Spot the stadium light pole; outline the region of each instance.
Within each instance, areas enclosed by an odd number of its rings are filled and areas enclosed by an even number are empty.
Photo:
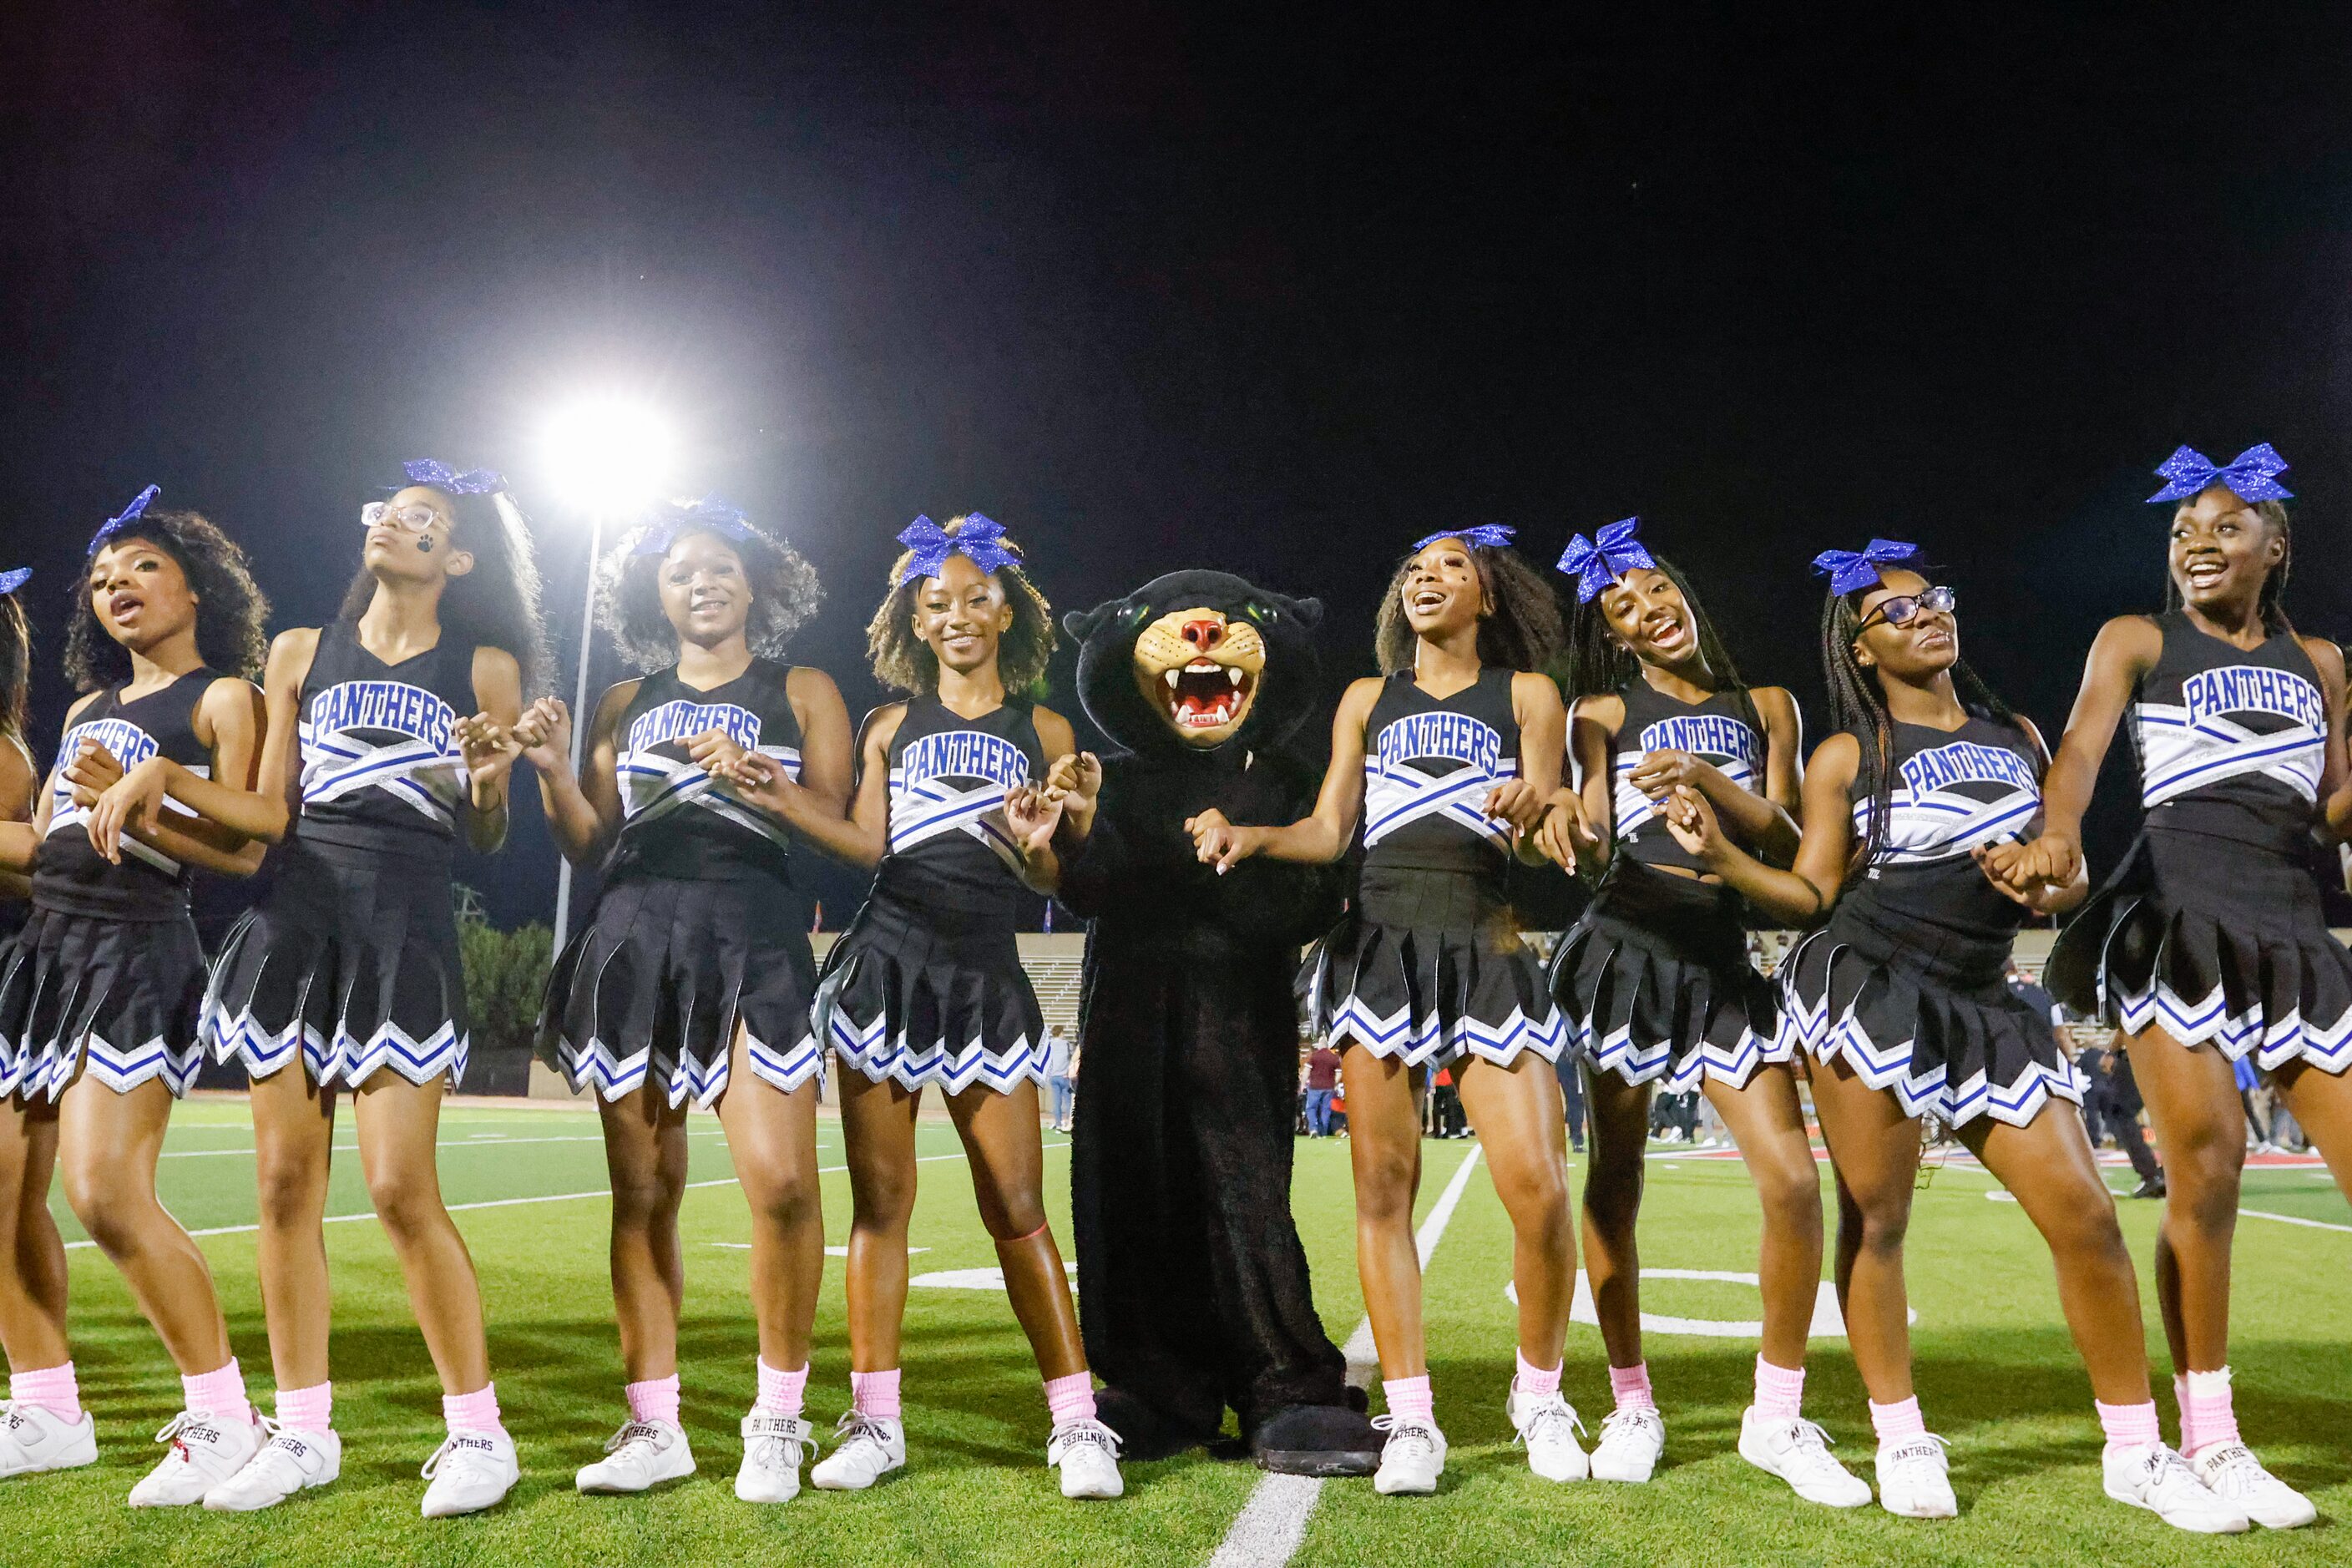
[[[622,397],[587,400],[564,409],[549,422],[547,443],[550,466],[562,491],[590,520],[587,566],[572,714],[572,763],[579,768],[586,729],[597,568],[607,522],[652,500],[667,474],[673,452],[668,426],[648,408]],[[560,954],[567,942],[572,878],[572,860],[559,851],[559,879],[553,935],[554,950]]]

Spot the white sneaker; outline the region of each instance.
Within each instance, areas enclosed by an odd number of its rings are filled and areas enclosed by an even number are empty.
[[[2305,1497],[2270,1474],[2242,1442],[2208,1445],[2188,1459],[2189,1466],[2207,1489],[2225,1504],[2243,1512],[2251,1521],[2273,1529],[2294,1529],[2311,1523],[2316,1517],[2315,1506]]]
[[[1651,1479],[1662,1453],[1666,1433],[1660,1412],[1650,1406],[1620,1406],[1604,1419],[1600,1438],[1591,1456],[1590,1469],[1595,1479],[1643,1484]]]
[[[1944,1438],[1925,1433],[1878,1447],[1874,1464],[1881,1506],[1891,1514],[1916,1519],[1956,1518],[1957,1501],[1948,1479],[1948,1463]]]
[[[2130,1449],[2107,1449],[2103,1457],[2104,1488],[2110,1498],[2156,1513],[2166,1523],[2194,1533],[2238,1533],[2249,1529],[2249,1517],[2238,1507],[2218,1496],[2200,1480],[2192,1467],[2173,1450],[2158,1443]]]
[[[198,1504],[209,1490],[238,1471],[261,1446],[265,1436],[258,1419],[242,1424],[216,1418],[209,1414],[184,1411],[157,1434],[157,1441],[172,1444],[166,1457],[131,1490],[128,1500],[131,1507],[172,1507]]]
[[[260,1424],[268,1437],[247,1464],[203,1495],[204,1507],[215,1511],[255,1511],[278,1505],[308,1488],[324,1487],[340,1478],[340,1437],[331,1430],[298,1430],[286,1428],[271,1418],[262,1417]]]
[[[904,1466],[907,1453],[904,1426],[900,1417],[871,1417],[854,1410],[844,1413],[835,1429],[841,1440],[836,1448],[812,1468],[810,1480],[821,1489],[860,1490],[872,1487],[881,1477]]]
[[[1867,1504],[1873,1498],[1869,1485],[1850,1472],[1826,1450],[1832,1441],[1819,1425],[1801,1417],[1764,1417],[1751,1405],[1744,1412],[1738,1450],[1743,1459],[1788,1483],[1805,1500],[1839,1509]]]
[[[519,1479],[519,1464],[512,1438],[503,1429],[491,1432],[452,1432],[424,1465],[419,1474],[430,1483],[421,1502],[421,1514],[427,1518],[449,1517],[482,1510],[501,1502]]]
[[[613,1495],[639,1493],[662,1483],[693,1476],[697,1467],[687,1436],[677,1425],[665,1420],[640,1421],[634,1418],[623,1424],[604,1445],[606,1458],[580,1468],[575,1477],[576,1490],[583,1494]]]
[[[1045,1453],[1048,1465],[1061,1469],[1060,1487],[1065,1499],[1113,1500],[1124,1494],[1123,1479],[1117,1462],[1119,1439],[1110,1428],[1097,1419],[1085,1418],[1064,1423],[1054,1429]]]
[[[812,1439],[809,1425],[801,1418],[754,1410],[742,1419],[740,1429],[745,1445],[734,1488],[738,1500],[757,1503],[781,1503],[795,1499],[802,1488],[800,1468]]]
[[[78,1423],[68,1423],[62,1416],[44,1407],[14,1401],[0,1401],[0,1478],[88,1466],[97,1461],[93,1417],[84,1409]]]
[[[1575,1436],[1583,1427],[1572,1406],[1557,1392],[1546,1396],[1528,1395],[1514,1389],[1507,1402],[1507,1411],[1520,1441],[1527,1447],[1530,1468],[1537,1476],[1547,1480],[1560,1482],[1586,1479],[1590,1472],[1587,1456]]]
[[[1448,1444],[1434,1422],[1385,1415],[1373,1418],[1373,1427],[1388,1433],[1374,1481],[1376,1491],[1383,1495],[1433,1493],[1444,1468]]]

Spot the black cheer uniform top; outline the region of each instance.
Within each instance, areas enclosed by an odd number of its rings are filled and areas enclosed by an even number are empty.
[[[1018,913],[1024,889],[1003,804],[1007,789],[1043,776],[1046,765],[1030,703],[1008,698],[1001,707],[977,719],[961,719],[933,696],[911,697],[888,748],[889,838],[887,851],[877,870],[874,897],[933,920],[967,927],[1003,925],[1008,931]]]
[[[1675,840],[1661,806],[1629,781],[1646,752],[1663,750],[1685,752],[1718,768],[1733,784],[1762,795],[1766,740],[1748,720],[1753,705],[1738,691],[1719,691],[1693,705],[1661,693],[1637,674],[1620,692],[1625,717],[1613,741],[1612,770],[1614,836],[1625,857],[1644,864],[1701,872],[1706,867]]]
[[[802,773],[801,732],[786,690],[791,667],[756,657],[742,675],[705,691],[685,685],[671,668],[642,679],[614,731],[616,781],[625,816],[605,875],[615,881],[634,875],[688,879],[790,879],[790,837],[782,820],[728,794],[688,753],[689,742],[717,729],[741,748],[773,758],[795,782]]]
[[[457,817],[469,786],[455,725],[477,710],[472,676],[476,646],[446,628],[436,647],[389,665],[359,644],[356,622],[344,618],[320,630],[316,654],[302,687],[299,733],[302,758],[299,817],[294,832],[302,840],[413,857],[446,865],[451,857]]]
[[[1890,916],[1897,928],[1927,928],[1964,942],[1980,942],[2002,958],[2028,911],[1992,886],[1969,852],[1980,847],[2033,835],[2042,807],[2040,762],[2023,729],[1973,715],[1955,731],[1896,721],[1892,724],[1895,777],[1886,839],[1859,884],[1843,897],[1833,918]],[[1874,802],[1863,795],[1853,805],[1855,840],[1866,843]],[[1865,753],[1874,742],[1858,736]]]
[[[159,754],[202,776],[210,777],[211,752],[197,740],[194,727],[194,710],[220,672],[200,667],[146,696],[125,701],[121,686],[110,689],[93,701],[62,738],[57,769],[51,775],[51,813],[47,835],[37,848],[32,880],[34,906],[64,913],[126,921],[171,921],[186,915],[191,873],[179,861],[124,833],[121,841],[122,859],[119,867],[100,855],[88,836],[89,811],[76,805],[62,770],[85,739],[99,742],[127,771]],[[164,809],[186,816],[185,808],[167,800]]]
[[[2140,683],[2131,708],[2132,731],[2142,770],[2142,799],[2150,830],[2197,833],[2262,846],[2290,856],[2301,853],[2317,808],[2317,789],[2326,763],[2326,707],[2314,664],[2293,636],[2273,635],[2253,649],[2242,649],[2200,630],[2177,608],[2156,617],[2163,637],[2159,659]]]
[[[1384,907],[1411,882],[1428,894],[1432,873],[1458,886],[1465,879],[1479,900],[1499,902],[1505,896],[1511,837],[1507,823],[1484,816],[1482,804],[1497,784],[1518,774],[1518,728],[1512,701],[1513,670],[1487,665],[1474,683],[1443,700],[1423,693],[1408,669],[1388,678],[1366,723],[1362,883],[1365,913],[1374,920],[1424,923],[1429,916]]]

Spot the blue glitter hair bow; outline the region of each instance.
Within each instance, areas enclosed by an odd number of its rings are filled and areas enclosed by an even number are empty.
[[[460,472],[436,459],[415,459],[404,462],[403,468],[408,484],[430,487],[452,495],[496,494],[507,490],[507,481],[501,474],[485,468]]]
[[[1631,569],[1657,567],[1655,559],[1634,537],[1639,517],[1631,517],[1599,529],[1590,542],[1580,533],[1573,536],[1557,563],[1558,570],[1576,579],[1579,604],[1588,603]]]
[[[1812,563],[1815,570],[1830,576],[1832,592],[1842,595],[1869,587],[1881,580],[1883,567],[1913,559],[1918,552],[1916,545],[1897,541],[1873,539],[1862,552],[1831,550],[1817,555]]]
[[[33,568],[26,566],[0,573],[0,596],[11,595],[33,575]]]
[[[911,554],[898,579],[901,584],[939,576],[950,553],[963,553],[982,573],[992,573],[1021,563],[1021,556],[1004,539],[1003,527],[977,511],[967,515],[953,536],[926,516],[919,516],[897,535],[897,539]]]
[[[740,509],[733,506],[713,493],[692,502],[671,502],[659,509],[632,553],[639,555],[664,555],[682,531],[698,528],[740,542],[755,532]]]
[[[2215,484],[2224,486],[2244,501],[2292,500],[2292,493],[2274,479],[2289,466],[2270,444],[2263,443],[2244,450],[2227,466],[2218,468],[2201,453],[2183,444],[2154,471],[2168,479],[2166,486],[2148,499],[2150,503],[2190,500]]]
[[[1513,526],[1497,524],[1486,524],[1459,529],[1448,529],[1427,536],[1416,542],[1412,548],[1416,553],[1442,539],[1458,538],[1473,547],[1498,549],[1509,547],[1517,531]]]
[[[150,484],[120,513],[107,520],[91,538],[89,553],[93,554],[111,539],[142,516],[149,506],[160,494],[160,487]]]

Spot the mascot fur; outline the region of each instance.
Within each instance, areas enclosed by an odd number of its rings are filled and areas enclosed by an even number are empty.
[[[1084,1077],[1074,1131],[1073,1204],[1083,1333],[1091,1367],[1106,1384],[1099,1409],[1134,1458],[1150,1458],[1218,1441],[1228,1406],[1261,1467],[1303,1474],[1360,1474],[1377,1468],[1380,1441],[1313,1307],[1307,1263],[1289,1208],[1299,1056],[1294,987],[1299,949],[1337,918],[1338,871],[1253,859],[1222,879],[1197,860],[1185,819],[1212,805],[1239,822],[1290,822],[1311,810],[1319,779],[1281,749],[1319,698],[1318,600],[1285,598],[1225,573],[1174,573],[1064,623],[1079,647],[1079,698],[1097,727],[1125,750],[1103,759],[1098,793],[1065,811],[1061,901],[1089,922],[1080,1033]]]

